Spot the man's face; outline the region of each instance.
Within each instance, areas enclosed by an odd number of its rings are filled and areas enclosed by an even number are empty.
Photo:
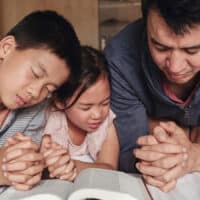
[[[148,43],[151,54],[153,59],[155,63],[158,67],[163,73],[169,82],[174,84],[181,85],[185,84],[192,80],[197,74],[200,70],[200,25],[196,25],[189,29],[189,32],[187,32],[183,35],[176,35],[169,27],[164,20],[159,14],[156,10],[152,9],[149,13],[147,21],[147,25]]]

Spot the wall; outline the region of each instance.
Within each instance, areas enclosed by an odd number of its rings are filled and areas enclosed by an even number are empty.
[[[73,25],[75,29],[82,44],[87,44],[97,48],[99,47],[99,40],[98,9],[98,0],[0,0],[0,34],[3,35],[15,24],[24,16],[33,11],[38,9],[42,10],[49,9],[54,10],[66,17]]]

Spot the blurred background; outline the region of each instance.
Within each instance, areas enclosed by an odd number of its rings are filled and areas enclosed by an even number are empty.
[[[82,44],[86,45],[90,45],[98,49],[103,50],[106,44],[109,40],[112,37],[128,24],[133,21],[141,17],[141,0],[0,0],[0,35],[2,38],[4,34],[22,18],[29,13],[35,10],[44,10],[49,9],[54,10],[61,14],[70,21],[73,25]]]

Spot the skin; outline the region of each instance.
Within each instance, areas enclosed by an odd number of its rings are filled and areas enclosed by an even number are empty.
[[[151,135],[139,137],[137,142],[142,148],[134,150],[134,155],[141,160],[136,166],[140,172],[141,172],[148,183],[158,187],[163,191],[167,192],[175,188],[176,184],[178,178],[188,173],[200,171],[200,161],[198,156],[200,152],[199,143],[199,139],[195,135],[199,135],[199,127],[192,127],[191,134],[194,136],[192,142],[188,136],[189,129],[179,126],[173,122],[166,122],[156,121],[152,119],[149,119],[149,132]],[[165,82],[173,93],[179,98],[183,100],[187,98],[197,83],[200,69],[200,40],[199,36],[200,32],[200,25],[195,25],[187,32],[183,35],[176,35],[167,25],[156,9],[153,9],[149,12],[147,24],[148,38],[148,43],[151,54],[154,61],[163,74]]]
[[[66,116],[68,120],[69,135],[73,144],[80,145],[82,144],[87,134],[93,132],[98,129],[108,115],[110,106],[110,91],[108,79],[103,76],[101,76],[96,82],[83,93],[75,104],[70,108],[65,110]],[[56,150],[54,142],[50,138],[48,144],[43,141],[43,146],[50,144],[48,148],[44,153],[45,161],[47,165],[51,175],[51,177],[55,177],[67,180],[73,180],[80,171],[84,169],[93,167],[98,168],[117,169],[118,158],[119,150],[119,146],[116,132],[115,128],[112,123],[108,129],[108,133],[107,137],[103,143],[100,151],[97,156],[97,160],[93,163],[88,163],[76,160],[72,160],[68,152],[61,147],[59,147],[59,150]],[[66,102],[70,104],[76,96],[76,93]],[[57,104],[59,108],[64,107],[60,104]]]
[[[66,81],[69,75],[69,70],[64,60],[59,58],[49,50],[44,48],[35,49],[19,50],[16,49],[16,43],[14,37],[8,36],[0,40],[0,116],[1,126],[5,115],[5,110],[12,110],[20,108],[32,106],[42,101]],[[18,134],[8,139],[3,148],[0,148],[0,185],[12,185],[17,189],[24,190],[28,190],[34,185],[39,182],[43,168],[43,157],[39,150],[39,146],[22,133]]]
[[[183,97],[187,90],[191,90],[196,82],[196,78],[200,71],[200,40],[199,36],[200,30],[200,25],[195,25],[187,32],[183,35],[176,35],[168,26],[165,22],[163,18],[160,17],[159,13],[155,10],[151,10],[149,14],[147,23],[148,39],[148,45],[153,59],[155,63],[162,72],[170,89],[180,98]]]

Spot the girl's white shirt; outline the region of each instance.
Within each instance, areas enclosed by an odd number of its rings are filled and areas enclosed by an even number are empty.
[[[66,116],[64,112],[58,111],[52,111],[48,112],[47,117],[47,123],[45,129],[44,134],[48,134],[51,135],[52,139],[56,142],[61,145],[65,148],[68,149],[70,156],[75,159],[76,157],[80,158],[89,155],[93,161],[95,161],[98,153],[101,149],[101,147],[108,134],[108,129],[113,122],[114,118],[116,117],[114,113],[110,110],[108,115],[104,121],[97,130],[93,132],[86,135],[85,139],[81,145],[77,145],[73,144],[69,136],[69,130]]]

